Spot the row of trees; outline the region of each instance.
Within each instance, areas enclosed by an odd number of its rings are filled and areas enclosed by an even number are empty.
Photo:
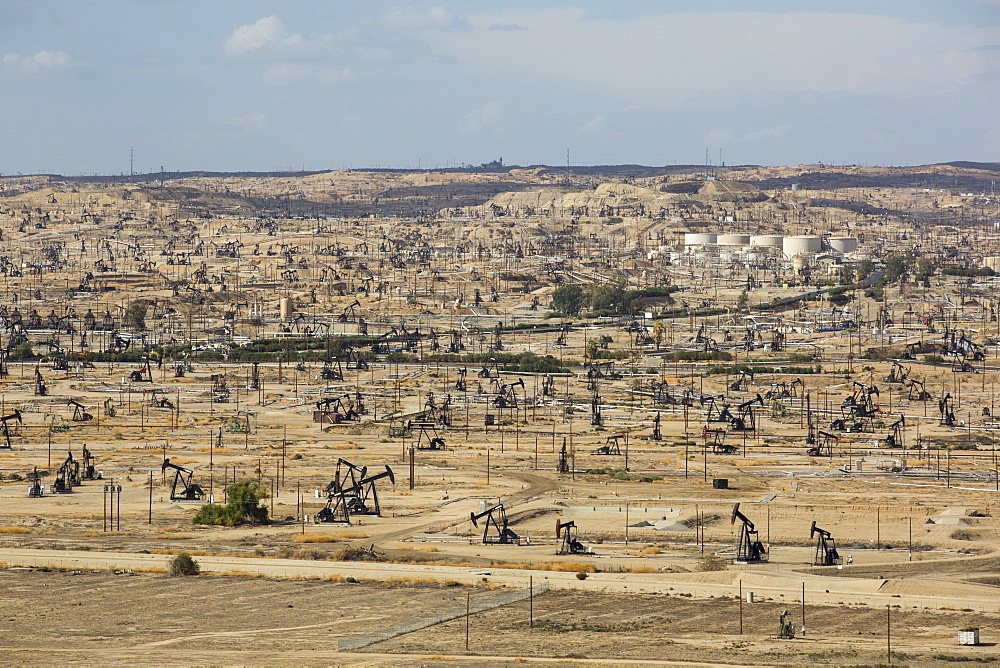
[[[614,282],[584,287],[577,285],[567,285],[559,287],[553,292],[551,306],[552,310],[564,316],[576,316],[586,308],[595,316],[616,315],[632,315],[642,312],[650,299],[667,297],[678,289],[676,286],[627,289],[625,279]]]

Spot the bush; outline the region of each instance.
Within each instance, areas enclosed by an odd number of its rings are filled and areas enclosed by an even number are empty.
[[[30,341],[26,341],[20,344],[19,344],[12,349],[9,355],[10,359],[15,360],[21,360],[32,359],[36,356],[33,353],[32,346]]]
[[[232,526],[244,524],[270,524],[267,508],[259,505],[259,501],[267,497],[267,493],[255,482],[248,482],[235,483],[225,489],[228,501],[225,506],[217,504],[205,504],[192,521],[197,524]]]
[[[200,574],[200,565],[186,552],[181,552],[169,561],[169,575],[174,576],[194,576]]]

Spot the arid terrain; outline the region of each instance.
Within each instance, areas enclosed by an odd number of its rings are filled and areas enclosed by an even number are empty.
[[[1,663],[506,665],[515,662],[679,662],[734,665],[943,665],[1000,660],[1000,537],[994,385],[1000,376],[999,202],[992,190],[997,165],[954,164],[892,169],[811,165],[782,168],[500,168],[446,171],[349,171],[245,176],[201,174],[110,180],[42,176],[0,178],[0,537]],[[468,616],[461,615],[349,651],[337,643],[530,586],[548,591]],[[269,524],[211,525],[191,522],[206,503],[228,504],[233,483],[256,482]],[[182,550],[194,556],[202,575],[170,578],[168,561]],[[780,614],[787,609],[795,638],[778,638]],[[979,628],[980,645],[959,645],[960,630]]]

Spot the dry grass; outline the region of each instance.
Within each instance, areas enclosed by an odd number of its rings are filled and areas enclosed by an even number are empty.
[[[663,551],[660,547],[654,546],[650,546],[636,553],[636,556],[650,556],[659,554]]]
[[[364,539],[369,537],[367,533],[356,531],[342,531],[344,532],[317,534],[295,534],[292,538],[292,543],[332,543],[356,539]]]
[[[385,581],[388,582],[398,583],[408,585],[431,585],[442,584],[441,580],[430,578],[401,577],[397,578],[390,578]]]
[[[2,526],[0,529],[0,534],[26,534],[33,533],[31,529],[25,527],[13,526]]]
[[[634,566],[629,569],[629,573],[653,573],[658,572],[657,569],[651,566]]]
[[[297,534],[292,537],[292,543],[331,543],[340,542],[342,539],[335,535],[329,534]]]

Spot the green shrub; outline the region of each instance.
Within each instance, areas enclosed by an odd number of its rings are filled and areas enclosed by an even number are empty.
[[[171,559],[169,563],[169,575],[174,576],[194,576],[200,574],[200,565],[186,552],[181,552]]]
[[[19,344],[12,349],[9,355],[10,359],[15,360],[20,360],[33,359],[35,356],[33,352],[31,343],[30,341],[26,341],[20,344]]]
[[[226,505],[212,504],[204,504],[192,522],[196,524],[232,526],[246,524],[269,524],[268,510],[265,506],[260,506],[259,501],[267,497],[267,493],[255,482],[247,482],[235,483],[225,489],[228,501]]]

